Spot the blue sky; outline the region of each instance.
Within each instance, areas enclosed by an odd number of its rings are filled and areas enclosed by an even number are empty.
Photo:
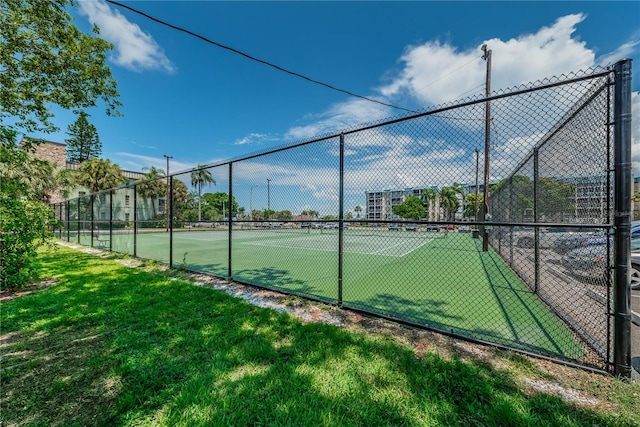
[[[479,47],[486,42],[493,51],[493,90],[612,62],[624,57],[637,58],[640,47],[640,2],[556,1],[532,2],[435,2],[304,2],[122,1],[129,6],[256,57],[339,88],[409,109],[421,109],[483,92],[485,65]],[[108,58],[121,95],[123,117],[105,117],[103,107],[89,111],[103,143],[103,155],[129,171],[151,166],[166,168],[163,154],[172,155],[171,172],[228,159],[402,113],[398,110],[360,100],[288,75],[164,26],[129,11],[101,1],[81,1],[72,13],[81,29],[89,31],[93,22],[101,26],[101,36],[116,45]],[[55,110],[59,133],[40,136],[53,141],[64,142],[67,126],[76,119],[70,112]],[[640,62],[634,61],[633,105],[639,111]],[[634,168],[640,171],[640,150],[634,150]],[[634,124],[634,144],[640,144],[638,120]]]

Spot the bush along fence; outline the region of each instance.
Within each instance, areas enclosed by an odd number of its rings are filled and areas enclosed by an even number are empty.
[[[631,61],[626,59],[608,68],[592,69],[430,109],[422,113],[372,124],[168,176],[68,200],[54,205],[58,238],[333,304],[356,311],[471,340],[623,376],[631,375],[630,246],[631,171],[630,166],[630,91]]]

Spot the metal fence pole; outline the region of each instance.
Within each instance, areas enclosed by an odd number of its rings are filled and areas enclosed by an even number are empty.
[[[232,224],[233,202],[233,196],[232,165],[234,163],[229,163],[229,195],[228,202],[229,208],[228,210],[229,214],[228,229],[228,272],[227,274],[229,283],[232,281]],[[224,216],[223,219],[224,222]]]
[[[77,199],[77,243],[80,244],[81,221],[81,211],[80,207],[81,203],[81,199],[79,196]]]
[[[534,167],[533,168],[533,198],[534,208],[533,206],[534,223],[538,223],[539,219],[539,215],[538,204],[539,196],[538,192],[539,188],[539,149],[536,147],[533,154]],[[540,236],[539,227],[535,226],[534,231],[534,293],[538,293],[539,282],[540,278],[540,244],[539,246]]]
[[[340,163],[339,168],[339,226],[338,255],[338,305],[342,307],[343,301],[343,269],[344,247],[344,144],[344,134],[340,134],[340,150],[339,159]]]
[[[631,377],[631,318],[630,289],[630,217],[632,182],[631,161],[631,59],[624,59],[614,65],[615,80],[614,87],[614,124],[615,210],[614,225],[616,234],[615,238],[614,313],[614,373],[619,376]]]
[[[67,237],[66,241],[69,242],[70,240],[70,203],[67,199],[67,201],[65,201],[66,226],[67,230]]]
[[[133,234],[134,232],[133,239],[133,256],[137,258],[137,226],[138,228],[137,221],[137,185],[133,185]]]
[[[112,250],[113,242],[113,200],[114,190],[109,191],[109,251],[114,251]]]
[[[169,235],[169,268],[173,268],[173,223],[172,219],[173,215],[173,203],[174,197],[173,193],[174,191],[173,180],[173,176],[168,177],[169,181],[168,192],[169,199],[166,201],[165,206],[167,207],[166,211],[167,219],[167,224]],[[167,157],[167,165],[169,160]]]

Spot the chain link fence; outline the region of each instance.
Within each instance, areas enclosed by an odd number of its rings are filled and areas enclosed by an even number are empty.
[[[594,69],[494,93],[491,97],[465,100],[412,116],[370,125],[225,162],[68,201],[54,206],[62,228],[56,231],[59,238],[158,261],[178,267],[338,305],[342,307],[444,333],[599,370],[616,371],[618,345],[614,341],[614,288],[616,274],[629,277],[624,267],[614,275],[616,243],[629,221],[616,228],[615,197],[631,198],[615,191],[615,153],[613,91],[613,69]],[[485,109],[491,104],[490,124],[485,121]],[[628,267],[629,253],[618,254]]]

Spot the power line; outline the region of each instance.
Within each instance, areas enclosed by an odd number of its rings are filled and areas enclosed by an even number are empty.
[[[206,42],[240,55],[246,58],[263,64],[281,71],[308,81],[345,94],[371,102],[412,113],[418,113],[418,111],[413,110],[397,106],[373,99],[360,95],[354,93],[305,76],[296,72],[291,71],[264,60],[259,59],[236,49],[216,42],[189,30],[174,25],[131,7],[113,0],[106,0],[106,2],[128,10],[160,24],[200,39]]]
[[[440,76],[440,77],[417,90],[415,90],[415,94],[434,84],[455,72],[475,61],[479,59],[480,59],[480,57],[476,58],[474,56],[474,58],[458,67],[454,69],[453,69],[447,73]]]

